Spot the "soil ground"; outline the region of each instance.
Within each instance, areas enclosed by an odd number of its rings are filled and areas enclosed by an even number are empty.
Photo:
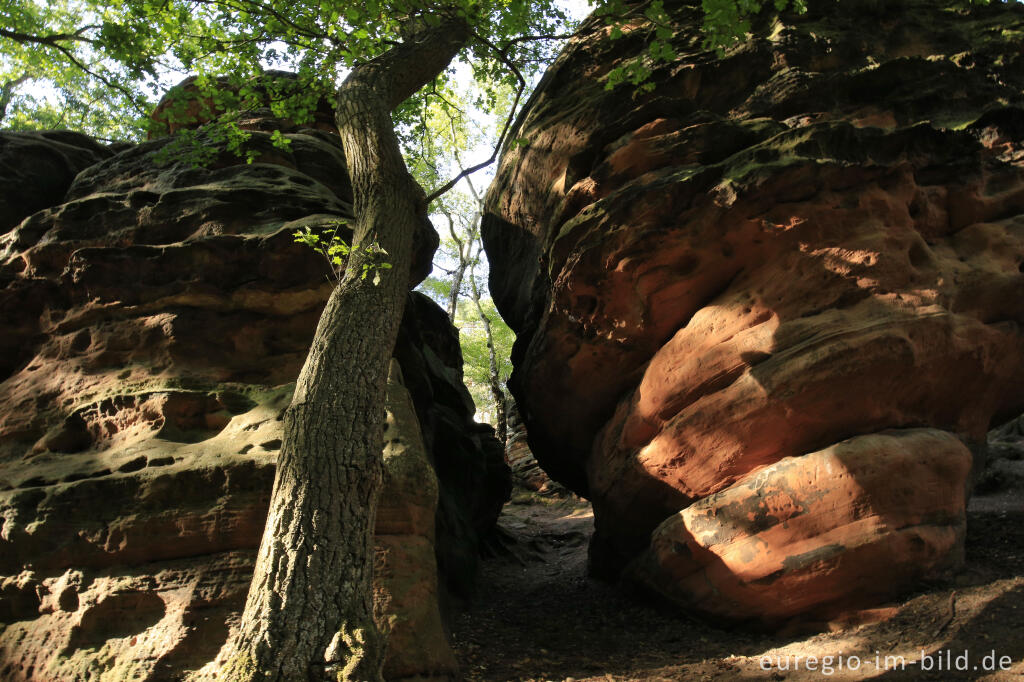
[[[484,561],[478,598],[453,620],[453,639],[466,681],[737,680],[891,679],[896,680],[1024,680],[1024,486],[973,498],[969,514],[965,569],[946,583],[923,586],[918,593],[864,615],[875,618],[871,624],[800,634],[762,634],[720,629],[626,593],[623,589],[586,577],[586,555],[593,519],[589,504],[577,498],[551,499],[519,493],[505,508],[498,524],[510,550]]]

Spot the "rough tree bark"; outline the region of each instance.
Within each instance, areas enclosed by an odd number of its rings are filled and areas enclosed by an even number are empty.
[[[354,190],[354,245],[345,276],[328,301],[285,417],[284,434],[267,522],[239,631],[232,642],[223,678],[266,682],[310,680],[380,680],[385,642],[372,617],[373,532],[380,481],[386,375],[408,289],[413,236],[422,195],[405,166],[389,112],[442,71],[469,38],[465,20],[445,17],[439,26],[411,30],[407,39],[380,57],[356,67],[338,90],[337,121]],[[360,275],[369,245],[381,246],[392,269],[378,270],[380,285]]]

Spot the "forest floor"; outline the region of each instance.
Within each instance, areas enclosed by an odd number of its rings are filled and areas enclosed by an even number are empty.
[[[965,568],[949,582],[925,586],[902,601],[870,612],[875,622],[854,627],[826,629],[815,634],[763,634],[719,629],[625,593],[622,589],[587,577],[587,544],[594,520],[589,505],[578,498],[550,499],[520,492],[505,508],[498,523],[509,550],[483,562],[477,599],[453,619],[453,640],[466,681],[784,680],[847,679],[959,680],[1024,680],[1024,485],[973,499],[969,513]]]

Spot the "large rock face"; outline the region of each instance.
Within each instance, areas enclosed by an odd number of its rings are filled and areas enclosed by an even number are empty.
[[[602,22],[589,20],[541,83],[515,134],[530,144],[504,153],[483,229],[495,301],[518,335],[511,386],[526,421],[533,451],[550,474],[593,500],[597,527],[591,555],[595,569],[628,574],[679,603],[717,617],[773,623],[801,614],[823,615],[890,597],[910,581],[957,566],[962,550],[965,496],[974,444],[983,443],[988,427],[1024,408],[1024,162],[1024,7],[1013,3],[964,10],[913,2],[816,2],[805,16],[765,12],[754,21],[754,38],[721,56],[700,49],[699,8],[682,2],[671,6],[677,61],[655,68],[650,93],[603,89],[608,70],[641,52],[652,27],[639,18],[614,42]]]
[[[269,499],[282,432],[281,419],[331,285],[325,266],[310,249],[293,243],[294,229],[350,217],[349,191],[338,138],[324,131],[291,127],[287,152],[271,146],[267,132],[254,132],[250,145],[264,153],[251,165],[226,152],[201,169],[160,154],[169,140],[149,141],[116,156],[77,139],[54,138],[45,158],[79,158],[66,149],[73,141],[101,162],[65,179],[50,208],[11,203],[4,208],[16,225],[0,238],[0,295],[5,356],[0,376],[0,673],[4,680],[178,679],[211,671],[245,600]],[[466,591],[474,571],[477,534],[495,520],[510,483],[491,429],[472,423],[473,403],[462,385],[457,334],[441,309],[419,294],[410,294],[389,388],[386,469],[378,529],[378,601],[383,619],[392,622],[394,642],[385,670],[390,678],[452,676],[456,667],[439,618],[437,565],[449,590]],[[23,153],[24,137],[8,136],[0,148]]]
[[[5,189],[0,198],[0,233],[7,233],[29,214],[61,203],[65,193],[79,171],[113,155],[111,151],[88,136],[68,131],[44,131],[36,132],[5,133],[0,140],[0,185]]]

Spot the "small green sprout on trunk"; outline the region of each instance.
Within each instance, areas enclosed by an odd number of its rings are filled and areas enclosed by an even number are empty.
[[[335,282],[340,285],[352,248],[337,232],[345,223],[344,219],[329,222],[320,232],[315,232],[308,226],[293,233],[296,242],[306,245],[322,256],[327,262]],[[372,284],[376,287],[380,282],[380,270],[392,269],[392,265],[385,260],[389,253],[374,239],[363,250],[365,258],[361,265],[360,278],[364,280],[373,272]]]

